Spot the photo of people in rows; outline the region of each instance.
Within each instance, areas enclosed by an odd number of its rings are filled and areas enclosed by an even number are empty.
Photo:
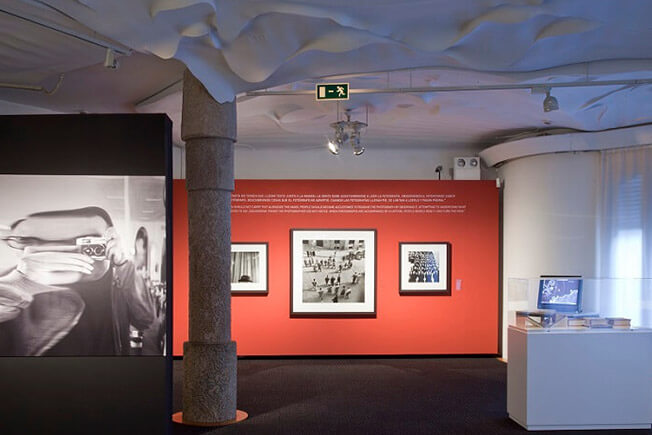
[[[408,260],[410,264],[408,282],[413,283],[435,283],[439,282],[439,262],[438,253],[430,251],[409,251]]]
[[[363,303],[365,298],[364,290],[365,250],[364,241],[360,240],[303,240],[303,302],[308,303]]]

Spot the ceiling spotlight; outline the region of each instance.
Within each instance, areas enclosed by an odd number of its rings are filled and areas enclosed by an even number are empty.
[[[466,163],[466,160],[462,158],[459,158],[456,163],[458,167],[465,167]]]
[[[111,69],[117,69],[118,67],[118,62],[115,56],[115,51],[111,48],[107,48],[104,63],[104,67]]]
[[[478,159],[474,158],[473,158],[471,159],[470,159],[469,163],[471,167],[477,167],[479,162],[478,163]]]
[[[328,139],[328,141],[327,146],[329,151],[334,155],[338,155],[339,153],[339,146],[336,141],[330,140],[332,139]]]
[[[550,95],[550,89],[546,89],[546,97],[543,102],[543,106],[544,112],[546,112],[555,111],[559,109],[559,105],[558,101],[555,97]]]
[[[354,155],[358,156],[364,153],[365,149],[361,144],[361,140],[360,138],[362,129],[368,126],[366,123],[358,121],[351,121],[350,116],[350,109],[345,112],[346,117],[346,121],[340,121],[329,124],[335,131],[335,137],[333,141],[329,141],[328,147],[330,152],[334,154],[339,154],[339,147],[348,143],[352,148]]]
[[[361,144],[360,141],[360,133],[359,131],[355,131],[350,134],[350,138],[349,140],[353,149],[353,154],[357,156],[358,156],[364,153],[365,149]]]

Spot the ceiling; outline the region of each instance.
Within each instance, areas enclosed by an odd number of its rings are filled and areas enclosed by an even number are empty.
[[[50,110],[58,112],[166,112],[174,120],[176,144],[183,145],[179,135],[181,98],[179,81],[186,66],[199,78],[218,101],[238,100],[238,144],[252,149],[269,148],[309,149],[322,146],[338,113],[335,102],[316,102],[313,95],[247,96],[246,92],[263,89],[293,91],[312,90],[319,81],[348,81],[352,89],[421,88],[486,85],[521,84],[525,89],[460,92],[407,92],[356,94],[338,107],[353,109],[353,118],[370,123],[363,137],[367,148],[425,148],[486,147],[505,140],[545,131],[596,131],[652,123],[652,84],[554,88],[554,83],[652,78],[652,2],[629,0],[596,3],[592,0],[465,0],[461,1],[419,0],[348,1],[334,0],[275,1],[123,0],[0,0],[0,82],[41,86],[46,90],[54,89],[60,74],[65,74],[61,86],[52,96],[41,92],[0,88],[0,111],[7,113]],[[542,109],[543,94],[533,94],[527,84],[551,84],[561,110],[545,113]],[[120,68],[113,70],[102,66],[106,50],[100,44],[131,54],[119,57]],[[33,21],[60,29],[50,30]],[[94,41],[87,43],[69,33]]]

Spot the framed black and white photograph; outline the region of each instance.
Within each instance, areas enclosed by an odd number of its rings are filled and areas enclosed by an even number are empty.
[[[268,291],[268,244],[264,242],[257,242],[255,243],[232,243],[231,250],[231,290],[233,295],[242,294],[258,294],[265,295]]]
[[[451,265],[450,250],[450,242],[428,242],[408,243],[400,242],[399,247],[400,257],[399,290],[400,294],[431,295],[451,295],[450,276]]]
[[[292,229],[291,234],[291,316],[373,316],[376,312],[376,230],[370,229],[351,230],[333,229],[318,230],[310,229]]]
[[[0,355],[19,356],[63,356],[164,355],[166,351],[166,227],[165,176],[17,175],[0,175],[0,338]]]

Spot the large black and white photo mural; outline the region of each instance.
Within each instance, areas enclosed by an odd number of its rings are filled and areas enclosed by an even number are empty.
[[[165,176],[19,175],[0,175],[0,356],[60,356],[161,355],[166,354],[166,233]]]

